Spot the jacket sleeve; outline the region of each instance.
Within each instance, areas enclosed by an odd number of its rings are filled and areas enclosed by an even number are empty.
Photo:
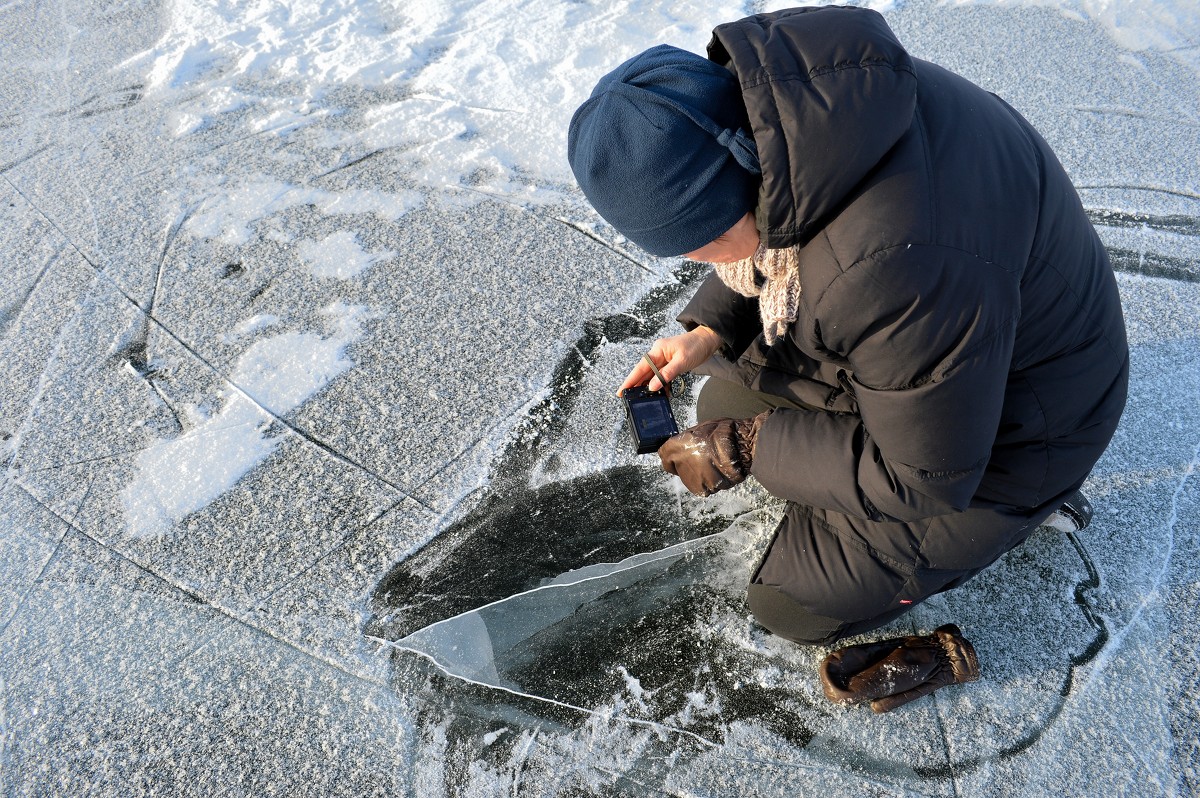
[[[760,431],[752,471],[771,493],[798,502],[875,520],[909,521],[964,510],[978,488],[995,442],[1010,366],[1019,307],[1019,276],[978,258],[938,247],[911,245],[896,253],[873,256],[843,273],[818,301],[814,334],[831,354],[844,358],[859,408],[859,416],[792,410],[776,410]]]
[[[721,353],[727,360],[736,362],[740,356],[762,332],[757,298],[745,297],[726,286],[714,271],[707,278],[676,319],[689,331],[701,325],[709,327],[719,334],[724,343]]]

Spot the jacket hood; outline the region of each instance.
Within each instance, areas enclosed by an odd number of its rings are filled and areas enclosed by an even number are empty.
[[[709,58],[729,69],[738,78],[763,172],[756,217],[764,244],[775,249],[807,241],[911,126],[915,112],[917,84],[913,61],[879,13],[862,8],[823,7],[795,9],[753,16],[717,27],[708,48]]]

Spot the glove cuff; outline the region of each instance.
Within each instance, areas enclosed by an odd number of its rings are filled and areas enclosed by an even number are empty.
[[[734,437],[740,466],[747,475],[750,471],[753,463],[758,436],[762,426],[774,410],[769,410],[747,419],[737,419],[734,424]]]
[[[978,680],[981,676],[976,652],[972,644],[962,636],[960,629],[954,624],[945,624],[935,629],[935,634],[939,640],[946,665],[950,667],[955,683],[964,683]]]

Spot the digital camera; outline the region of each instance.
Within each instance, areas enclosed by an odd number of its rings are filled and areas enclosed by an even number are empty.
[[[656,452],[666,440],[679,432],[678,427],[672,413],[668,396],[665,391],[650,391],[645,385],[628,388],[622,393],[630,429],[637,453],[643,454]]]

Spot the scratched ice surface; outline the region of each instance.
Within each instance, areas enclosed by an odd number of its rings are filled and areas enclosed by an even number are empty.
[[[565,123],[599,76],[620,60],[662,40],[700,52],[713,25],[784,2],[311,2],[273,3],[14,1],[0,4],[0,647],[0,795],[707,795],[1185,795],[1200,792],[1200,620],[1200,436],[1200,14],[1187,2],[1077,0],[1023,4],[873,0],[914,54],[952,67],[1010,100],[1048,137],[1068,169],[1117,266],[1134,356],[1129,408],[1113,444],[1088,483],[1097,519],[1074,537],[1044,529],[964,589],[933,599],[879,635],[957,622],[979,650],[984,677],[886,716],[831,707],[820,695],[814,668],[826,651],[776,640],[749,621],[743,586],[782,508],[752,483],[702,502],[629,449],[613,387],[651,339],[664,332],[702,274],[693,263],[650,259],[618,238],[584,204],[565,165]],[[697,385],[686,385],[674,409],[687,424]]]

